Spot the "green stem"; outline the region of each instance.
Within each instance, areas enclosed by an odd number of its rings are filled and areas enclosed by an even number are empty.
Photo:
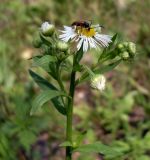
[[[75,85],[75,80],[76,72],[73,70],[72,69],[71,75],[70,86],[69,95],[71,98],[72,99],[68,99],[67,114],[67,120],[66,135],[66,140],[72,143],[72,128],[73,112],[73,101],[74,97]],[[66,160],[70,160],[72,159],[72,155],[71,151],[72,153],[72,148],[71,146],[67,146],[66,149]],[[74,66],[74,64],[76,63],[73,63],[73,68]],[[75,57],[74,56],[74,60],[75,62]]]

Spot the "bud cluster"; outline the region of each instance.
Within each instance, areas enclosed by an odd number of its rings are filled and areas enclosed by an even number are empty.
[[[61,52],[60,53],[64,52],[66,55],[66,53],[68,50],[68,43],[62,41],[61,42],[57,36],[56,32],[55,25],[51,24],[48,22],[44,22],[41,26],[39,31],[34,37],[33,44],[35,48],[42,48],[42,50],[43,50],[45,54],[51,54],[53,52],[57,53]]]
[[[117,47],[119,54],[120,57],[124,60],[128,60],[134,58],[136,54],[136,45],[132,42],[122,42],[124,43],[119,43]]]

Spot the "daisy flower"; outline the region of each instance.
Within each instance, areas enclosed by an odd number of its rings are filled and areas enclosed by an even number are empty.
[[[80,26],[64,26],[64,30],[61,30],[62,34],[59,35],[59,38],[64,41],[67,42],[71,40],[77,42],[77,50],[80,50],[81,46],[83,48],[83,52],[87,52],[88,49],[94,48],[98,49],[100,47],[108,47],[110,42],[112,42],[111,39],[112,37],[108,35],[102,34],[99,33],[101,29],[102,28],[98,25],[95,25],[88,28],[87,28]]]
[[[91,78],[91,87],[100,91],[103,91],[105,88],[106,83],[106,79],[103,75],[99,74],[97,74]]]

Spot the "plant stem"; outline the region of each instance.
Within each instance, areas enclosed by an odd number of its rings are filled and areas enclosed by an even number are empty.
[[[75,85],[75,80],[76,72],[73,70],[72,69],[71,75],[70,86],[69,95],[71,98],[72,99],[68,99],[67,114],[67,120],[66,135],[66,140],[72,143],[72,127],[73,111],[73,101],[74,97]],[[70,160],[72,159],[72,155],[71,150],[72,152],[72,148],[71,146],[67,146],[66,149],[66,160]],[[74,67],[74,62],[73,65]],[[75,57],[74,58],[75,60]]]

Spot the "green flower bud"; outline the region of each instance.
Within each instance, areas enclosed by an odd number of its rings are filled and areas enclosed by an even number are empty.
[[[118,44],[117,48],[118,46],[119,56],[124,60],[128,60],[126,59],[133,58],[135,56],[136,50],[136,45],[132,42],[125,42]]]
[[[119,52],[121,52],[125,51],[125,47],[124,47],[123,43],[119,43],[117,47]]]
[[[41,26],[41,31],[44,36],[52,36],[55,30],[55,26],[54,25],[49,23],[50,22],[44,22]]]
[[[118,44],[118,49],[121,50],[124,48],[123,44],[121,43]]]
[[[134,56],[136,52],[136,46],[133,42],[129,42],[129,48],[128,48],[130,53],[131,53],[132,56]]]
[[[33,42],[32,43],[35,48],[40,48],[42,44],[42,41],[39,34],[36,34],[33,39]]]
[[[123,51],[125,52],[121,53],[121,56],[123,60],[128,60],[130,57],[129,53],[127,51]]]
[[[62,41],[58,41],[56,45],[56,48],[61,51],[63,52],[67,51],[69,47],[67,43]]]
[[[104,76],[100,74],[98,74],[94,75],[91,79],[91,87],[98,90],[102,91],[106,88],[105,87],[106,80]]]

